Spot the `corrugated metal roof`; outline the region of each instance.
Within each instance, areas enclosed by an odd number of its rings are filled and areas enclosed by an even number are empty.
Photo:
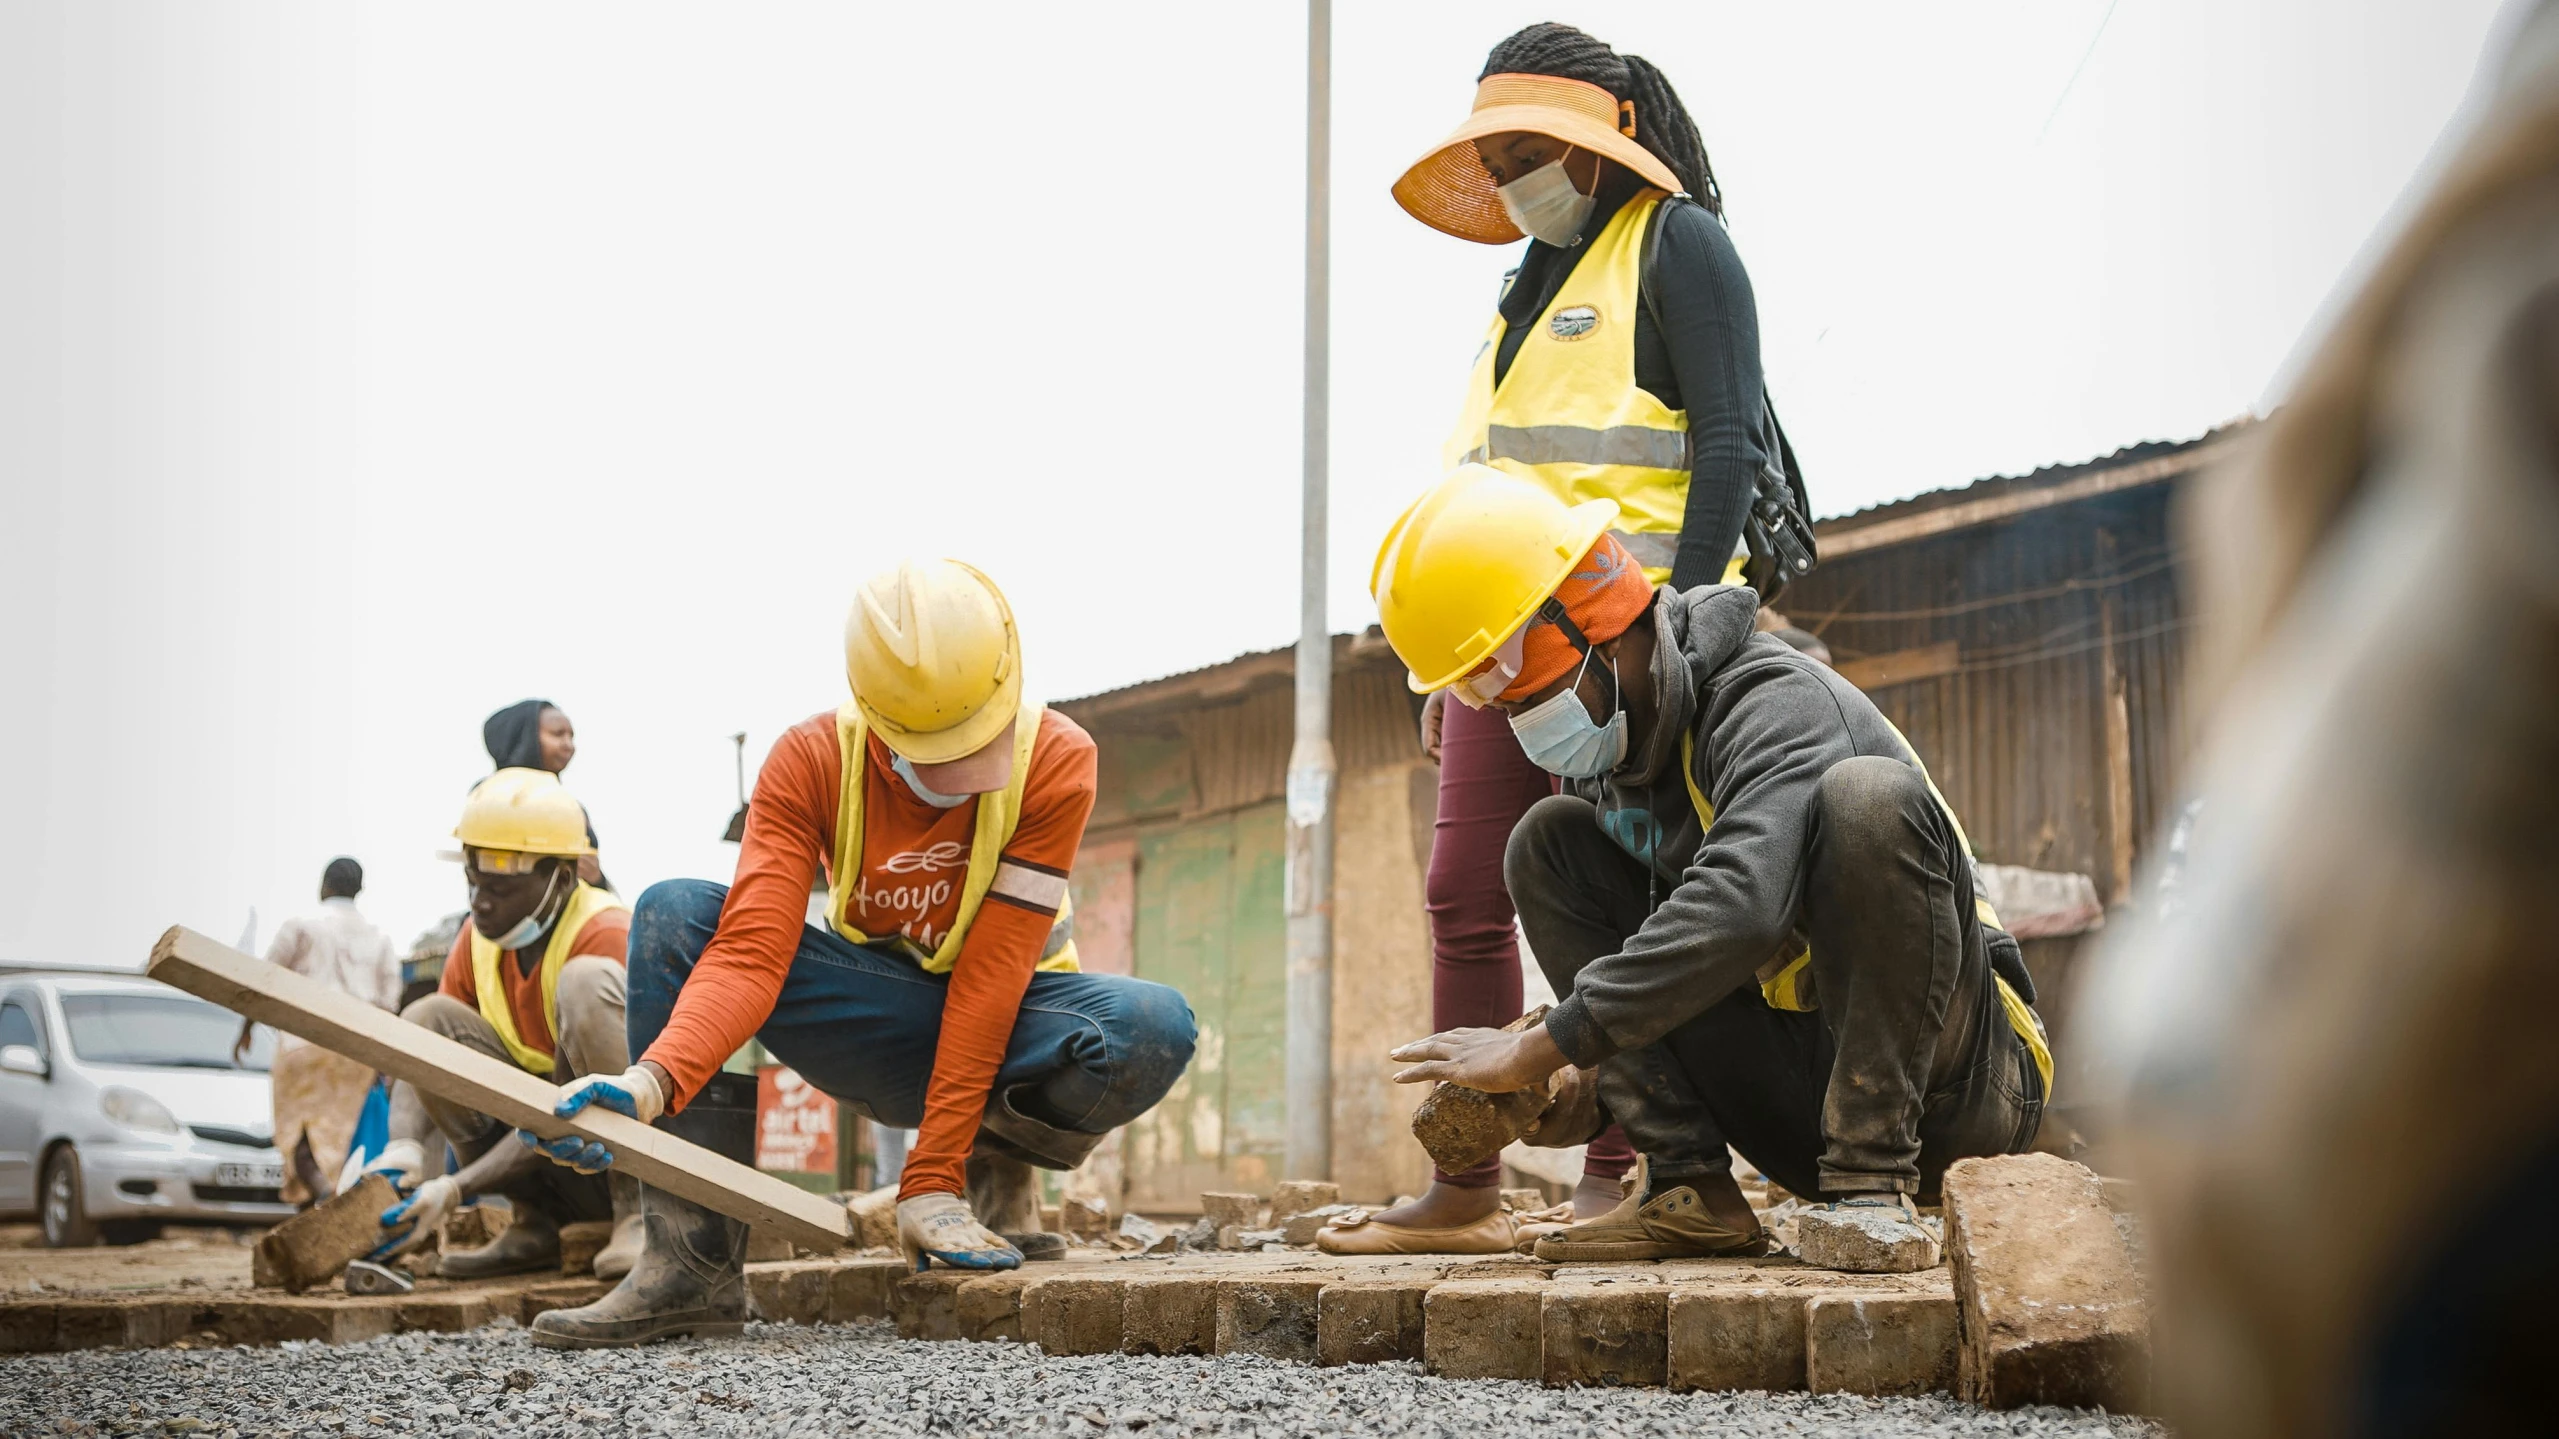
[[[2247,431],[2259,421],[2243,416],[2190,439],[2143,441],[2084,462],[2043,466],[2023,476],[1994,476],[1818,520],[1816,528],[1820,536],[1861,528],[1872,523],[1919,514],[1961,503],[2060,486],[2078,478],[2158,458],[2192,451]]]

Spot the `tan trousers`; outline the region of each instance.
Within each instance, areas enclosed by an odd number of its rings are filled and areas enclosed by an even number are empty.
[[[631,1065],[625,1023],[625,971],[623,965],[606,957],[584,956],[569,960],[561,968],[556,995],[558,1025],[550,1080],[559,1084],[590,1074],[619,1074]],[[493,1025],[475,1008],[438,992],[421,998],[402,1012],[404,1019],[511,1065],[515,1062]],[[511,1183],[500,1190],[512,1197],[531,1197],[564,1220],[600,1217],[608,1210],[603,1176],[580,1176],[565,1168],[547,1163],[533,1171],[532,1187],[540,1194],[519,1196]],[[506,1138],[511,1127],[453,1102],[418,1091],[424,1110],[466,1164]]]

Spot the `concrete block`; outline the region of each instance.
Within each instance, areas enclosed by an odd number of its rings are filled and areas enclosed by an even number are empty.
[[[1041,1277],[1023,1289],[1021,1303],[1021,1336],[1051,1355],[1114,1354],[1122,1349],[1124,1313],[1130,1282],[1119,1275]]]
[[[57,1303],[48,1301],[27,1302],[13,1301],[0,1304],[0,1353],[34,1353],[53,1352],[57,1346]]]
[[[194,1301],[157,1299],[67,1299],[56,1303],[55,1345],[62,1350],[157,1347],[174,1341],[186,1333],[195,1309]]]
[[[1553,1283],[1544,1286],[1541,1302],[1541,1379],[1550,1386],[1659,1386],[1667,1378],[1666,1317],[1667,1288],[1656,1281],[1649,1283],[1603,1284]]]
[[[1216,1288],[1215,1352],[1221,1354],[1250,1354],[1305,1363],[1318,1361],[1319,1299],[1321,1290],[1338,1276],[1282,1273],[1264,1273],[1220,1279]]]
[[[2148,1397],[2149,1328],[2142,1293],[2097,1176],[2084,1166],[2050,1155],[2031,1153],[1959,1161],[1945,1178],[1947,1243],[1959,1318],[1961,1396],[1996,1408],[2043,1404],[2139,1411]]]
[[[1951,1295],[1817,1294],[1804,1305],[1805,1370],[1808,1387],[1815,1393],[1843,1392],[1870,1395],[1917,1395],[1951,1389],[1956,1377],[1957,1315]]]
[[[1791,1288],[1718,1284],[1711,1286],[1673,1286],[1667,1304],[1667,1382],[1673,1389],[1793,1391],[1806,1388],[1806,1303],[1802,1291]]]
[[[501,1312],[513,1313],[517,1303],[514,1295],[479,1289],[419,1291],[396,1299],[394,1307],[396,1329],[401,1332],[462,1332],[488,1324]]]
[[[560,1226],[560,1274],[568,1276],[591,1274],[594,1257],[611,1240],[614,1224],[611,1220],[576,1221]]]
[[[1340,1190],[1338,1184],[1325,1181],[1290,1180],[1281,1182],[1276,1188],[1270,1203],[1269,1225],[1282,1228],[1289,1219],[1316,1209],[1340,1203]]]
[[[390,1335],[396,1327],[396,1300],[314,1296],[217,1300],[209,1306],[214,1327],[225,1343],[263,1346],[299,1339],[340,1345]]]
[[[1128,1281],[1123,1320],[1123,1351],[1130,1354],[1189,1355],[1213,1353],[1216,1348],[1217,1275],[1211,1274],[1172,1274],[1134,1278]]]
[[[297,1294],[333,1279],[349,1261],[377,1249],[387,1235],[378,1221],[382,1212],[399,1202],[399,1194],[388,1179],[380,1174],[367,1174],[357,1185],[269,1229],[256,1243],[252,1258],[253,1282],[263,1287],[280,1287]]]
[[[1425,1328],[1424,1304],[1432,1279],[1350,1279],[1326,1285],[1318,1295],[1317,1362],[1329,1366],[1423,1359]]]
[[[955,1340],[961,1337],[956,1305],[958,1287],[979,1275],[969,1271],[938,1268],[902,1276],[890,1289],[890,1314],[900,1338],[930,1340]]]
[[[1200,1195],[1203,1215],[1210,1223],[1212,1233],[1221,1232],[1230,1225],[1245,1228],[1259,1227],[1264,1205],[1261,1196],[1245,1193],[1205,1192]]]
[[[1541,1372],[1541,1301],[1549,1283],[1517,1279],[1451,1280],[1432,1286],[1425,1298],[1424,1364],[1429,1373],[1450,1378],[1539,1379]]]
[[[976,1276],[959,1286],[954,1299],[954,1317],[960,1338],[984,1342],[997,1340],[1018,1341],[1022,1340],[1021,1313],[1023,1291],[1038,1277],[1034,1271],[1016,1270]]]
[[[834,1260],[825,1314],[827,1323],[841,1323],[892,1318],[891,1296],[894,1285],[911,1272],[902,1259],[854,1260]]]
[[[749,1316],[769,1321],[808,1324],[827,1322],[831,1287],[837,1266],[825,1261],[791,1261],[748,1265],[746,1272]]]
[[[554,1309],[583,1307],[608,1293],[613,1286],[593,1279],[556,1281],[530,1286],[517,1295],[517,1312],[518,1323],[528,1325],[539,1315]]]

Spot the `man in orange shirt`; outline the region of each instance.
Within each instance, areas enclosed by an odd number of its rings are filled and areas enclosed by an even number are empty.
[[[577,865],[593,853],[581,805],[547,771],[521,767],[501,769],[474,787],[457,830],[471,901],[470,919],[456,936],[437,992],[411,1003],[402,1018],[527,1071],[561,1080],[628,1067],[624,962],[632,913],[616,895],[581,880]],[[438,1265],[445,1277],[483,1277],[558,1266],[560,1224],[614,1216],[615,1236],[593,1263],[603,1278],[626,1274],[641,1248],[636,1181],[575,1175],[541,1162],[507,1139],[507,1125],[401,1082],[393,1091],[392,1144],[368,1167],[391,1175],[406,1197],[381,1215],[390,1253],[422,1245],[453,1207],[489,1192],[509,1198],[514,1220],[497,1240],[476,1249],[446,1253]],[[463,1165],[450,1176],[426,1156],[440,1153],[449,1140]]]
[[[733,888],[698,880],[661,882],[642,894],[632,928],[629,1039],[639,1058],[625,1073],[564,1084],[556,1113],[602,1104],[744,1161],[751,1156],[752,1101],[714,1122],[696,1116],[722,1062],[751,1036],[819,1089],[886,1125],[921,1128],[900,1180],[898,1239],[914,1264],[1009,1270],[1024,1257],[1002,1229],[1037,1230],[1030,1166],[1071,1169],[1109,1132],[1153,1106],[1184,1071],[1196,1031],[1180,993],[1142,980],[1076,972],[1067,877],[1095,796],[1096,754],[1092,739],[1065,716],[1022,702],[1019,636],[1002,593],[977,570],[949,560],[906,563],[863,584],[846,625],[851,703],[795,725],[772,748],[751,799]],[[736,1333],[745,1321],[744,1225],[644,1185],[645,1252],[624,1283],[593,1305],[541,1315],[533,1338],[550,1347],[616,1347],[684,1334]],[[540,1144],[558,1160],[590,1171],[611,1164],[609,1150],[572,1136]],[[814,880],[829,878],[825,926],[802,923]]]

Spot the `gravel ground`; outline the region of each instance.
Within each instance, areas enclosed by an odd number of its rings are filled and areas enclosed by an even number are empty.
[[[1322,1369],[1249,1358],[1048,1357],[1025,1345],[900,1342],[884,1323],[829,1328],[754,1324],[743,1341],[683,1342],[641,1350],[562,1353],[534,1348],[522,1330],[503,1325],[460,1335],[405,1335],[343,1348],[301,1343],[266,1349],[96,1351],[0,1359],[0,1435],[262,1435],[431,1434],[477,1439],[635,1435],[922,1434],[1365,1435],[1455,1439],[1533,1433],[1545,1439],[1606,1435],[2081,1436],[2163,1439],[2164,1430],[2140,1420],[2056,1408],[1991,1413],[1946,1400],[1750,1394],[1677,1394],[1656,1390],[1551,1390],[1520,1382],[1435,1380],[1409,1364]]]

